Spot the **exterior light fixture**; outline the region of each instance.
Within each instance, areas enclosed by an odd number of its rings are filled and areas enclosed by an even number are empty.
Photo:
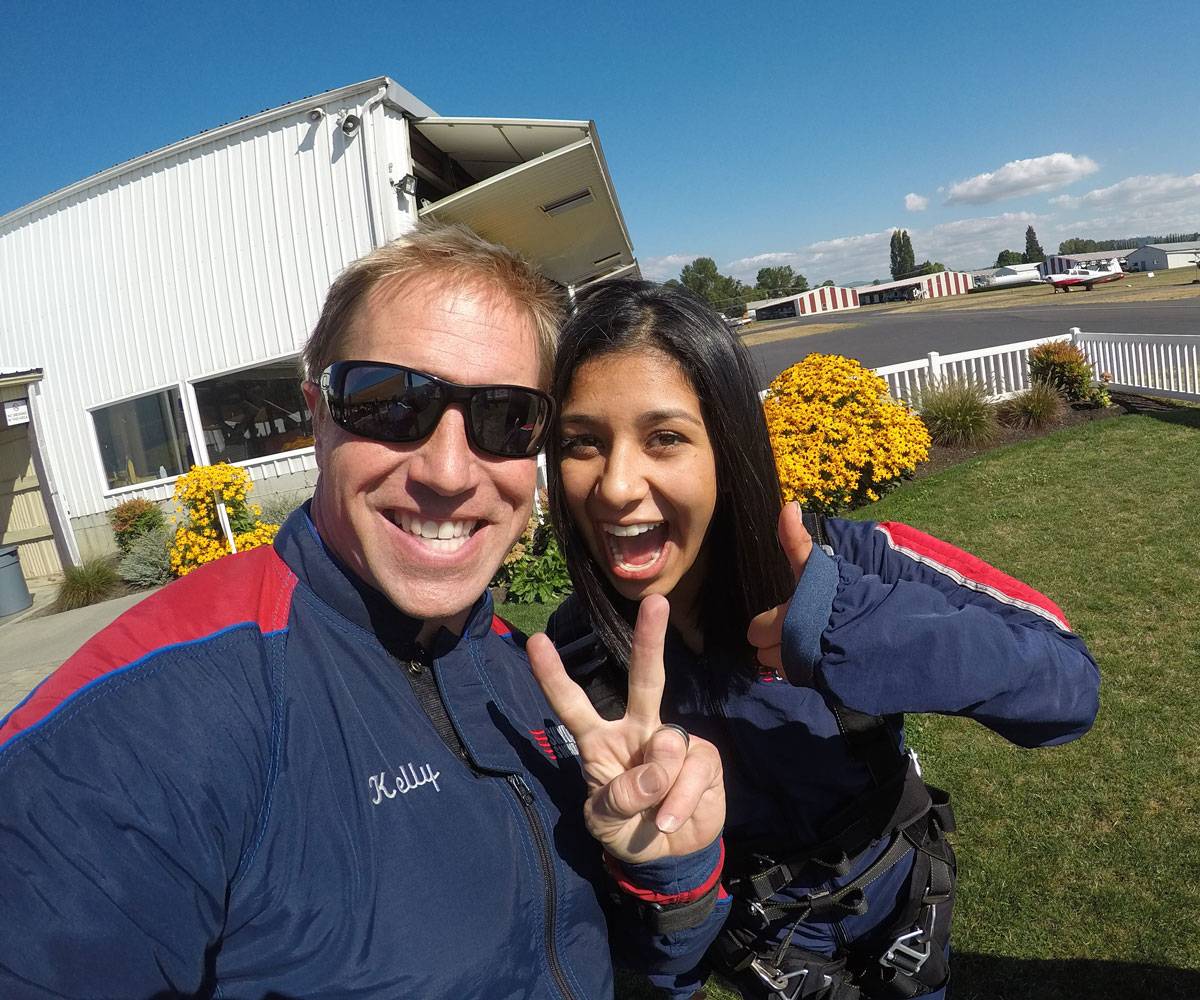
[[[415,196],[417,192],[418,178],[414,175],[410,173],[393,183],[395,188],[399,193],[409,197]]]
[[[554,216],[593,202],[594,198],[590,189],[585,189],[555,202],[540,206],[541,210],[549,216]]]

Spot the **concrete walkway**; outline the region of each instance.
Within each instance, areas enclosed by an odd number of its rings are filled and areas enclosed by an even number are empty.
[[[23,699],[28,692],[80,647],[86,640],[106,626],[123,612],[147,597],[152,591],[144,591],[72,611],[37,618],[29,616],[53,599],[53,592],[47,596],[35,591],[33,607],[6,620],[0,620],[0,719]]]

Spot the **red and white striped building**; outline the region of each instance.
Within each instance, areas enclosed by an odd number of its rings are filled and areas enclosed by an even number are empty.
[[[860,305],[858,290],[837,286],[824,286],[785,297],[747,303],[747,311],[757,320],[777,319],[804,316],[856,308]]]
[[[856,289],[861,305],[868,305],[916,299],[936,298],[967,293],[972,289],[972,276],[967,272],[944,271]]]

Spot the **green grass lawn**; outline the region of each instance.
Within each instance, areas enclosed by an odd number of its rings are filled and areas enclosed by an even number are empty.
[[[926,776],[955,796],[960,883],[955,920],[954,1000],[1032,1000],[1200,997],[1200,408],[1181,407],[1160,413],[1097,421],[992,453],[903,487],[852,517],[904,521],[964,547],[1053,597],[1095,653],[1102,670],[1102,708],[1092,733],[1068,746],[1035,751],[1017,749],[973,722],[936,717],[909,718],[910,739],[921,753]],[[618,997],[646,995],[626,987]],[[713,998],[733,996],[710,988]]]

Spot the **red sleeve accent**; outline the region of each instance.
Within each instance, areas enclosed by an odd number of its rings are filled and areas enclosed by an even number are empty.
[[[271,546],[264,546],[244,553],[228,556],[196,570],[143,600],[94,636],[56,670],[8,717],[0,731],[0,745],[42,720],[84,687],[165,647],[201,639],[235,625],[253,623],[264,633],[278,631],[287,625],[296,577]]]
[[[491,625],[492,632],[502,637],[506,637],[512,635],[512,627],[503,619],[499,615],[493,614]]]
[[[1070,626],[1063,611],[1050,599],[1025,583],[1006,574],[980,559],[949,543],[904,524],[896,522],[883,522],[879,525],[892,548],[949,577],[959,584],[985,593],[1002,602],[1024,608],[1052,621],[1062,629],[1070,631]]]
[[[631,882],[618,861],[605,852],[604,858],[610,873],[621,890],[641,900],[665,906],[689,903],[702,898],[710,892],[719,881],[723,868],[725,853],[723,839],[719,844],[719,854],[717,862],[712,872],[700,886],[685,892],[673,894],[660,893],[640,887]]]

